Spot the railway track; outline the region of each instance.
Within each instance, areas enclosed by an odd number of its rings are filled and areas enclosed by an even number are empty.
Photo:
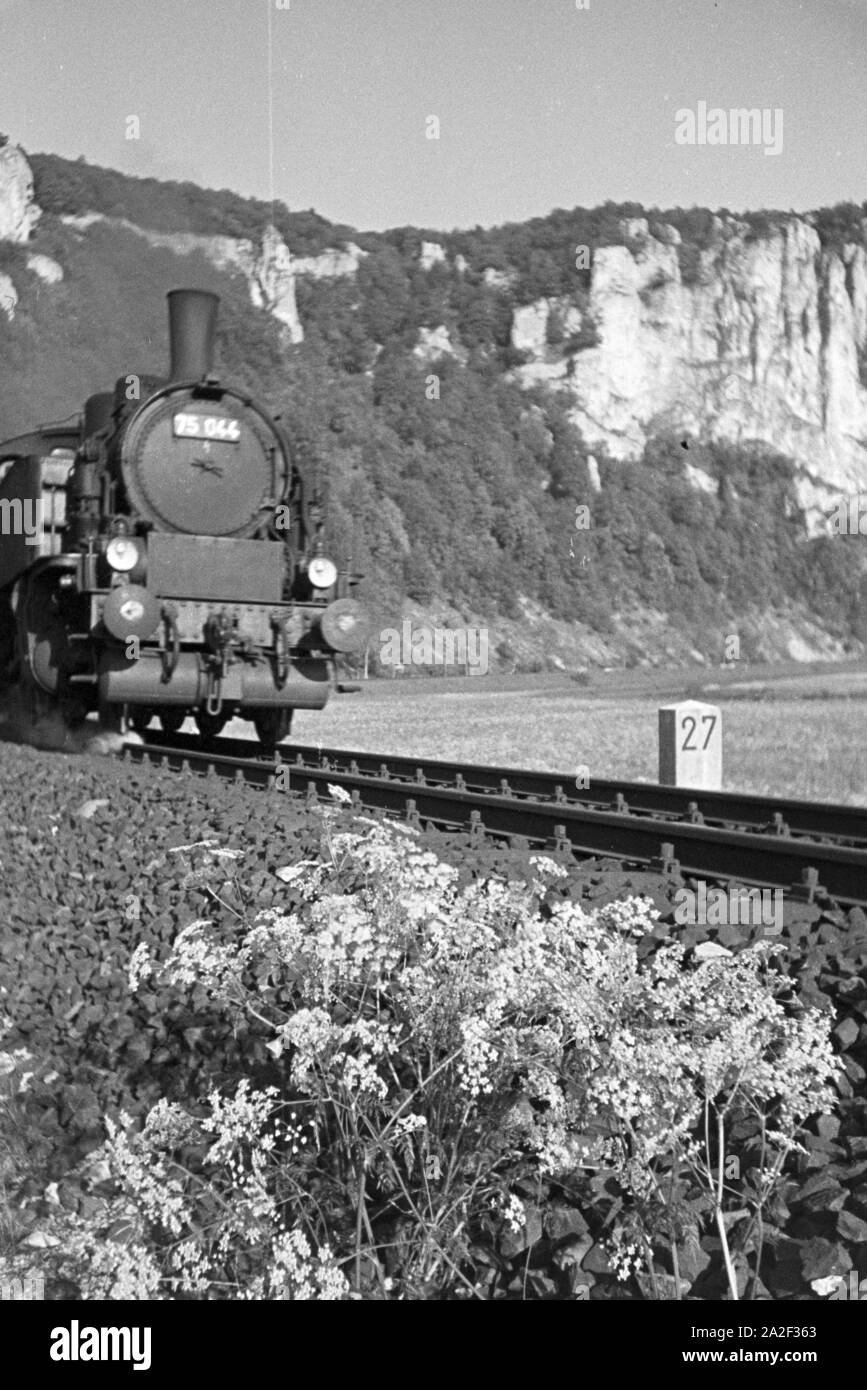
[[[867,813],[857,808],[620,782],[595,782],[588,789],[565,788],[563,776],[412,758],[387,757],[286,744],[278,750],[277,760],[288,768],[290,790],[326,799],[328,783],[345,787],[356,804],[401,815],[416,823],[430,822],[441,828],[571,850],[576,854],[605,855],[699,878],[704,877],[781,890],[808,899],[824,891],[844,905],[867,907]],[[135,761],[158,761],[171,768],[235,778],[264,788],[274,784],[275,760],[254,756],[248,741],[220,739],[205,751],[195,735],[154,733],[155,742],[126,743],[123,755]]]

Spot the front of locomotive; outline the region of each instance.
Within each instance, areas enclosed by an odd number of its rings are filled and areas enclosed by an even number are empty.
[[[321,709],[328,698],[335,656],[362,648],[370,631],[365,607],[349,593],[351,582],[323,552],[317,511],[308,504],[303,483],[278,424],[249,396],[217,380],[212,371],[218,297],[205,291],[177,290],[168,295],[172,366],[166,384],[122,377],[112,397],[91,398],[92,424],[112,425],[94,431],[72,479],[71,520],[79,547],[90,554],[95,582],[91,595],[91,632],[98,637],[95,650],[98,699],[103,718],[121,717],[142,730],[156,714],[166,729],[178,729],[187,715],[193,715],[204,738],[216,736],[230,717],[252,720],[261,743],[270,748],[288,733],[293,709]]]

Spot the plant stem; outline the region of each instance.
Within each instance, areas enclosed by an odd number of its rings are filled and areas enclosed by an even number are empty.
[[[722,1206],[724,1169],[724,1122],[722,1114],[717,1116],[718,1163],[718,1178],[715,1213],[717,1226],[722,1246],[723,1257],[732,1300],[738,1302],[737,1280],[732,1261],[723,1216]]]
[[[356,1242],[355,1265],[356,1288],[359,1293],[361,1292],[361,1241],[365,1210],[366,1171],[363,1156],[358,1177],[357,1211],[356,1216]]]
[[[676,1142],[673,1150],[671,1174],[669,1188],[669,1206],[668,1211],[671,1230],[671,1250],[673,1274],[675,1281],[675,1295],[676,1301],[681,1301],[682,1296],[675,1224],[672,1215],[672,1209],[675,1185],[679,1175],[678,1168],[678,1148]]]
[[[644,1254],[653,1292],[654,1301],[661,1301],[658,1282],[655,1270],[653,1265],[652,1250],[649,1243],[642,1232],[642,1239],[644,1247]]]

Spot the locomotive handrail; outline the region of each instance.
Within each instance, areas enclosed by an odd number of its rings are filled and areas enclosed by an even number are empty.
[[[81,433],[80,426],[59,425],[57,426],[44,426],[37,430],[0,443],[0,463],[12,459],[30,456],[44,456],[50,454],[52,450],[63,448],[78,450],[81,443]]]
[[[208,673],[207,682],[207,695],[205,706],[207,714],[215,717],[221,713],[223,704],[222,691],[222,675],[216,676],[211,669]]]

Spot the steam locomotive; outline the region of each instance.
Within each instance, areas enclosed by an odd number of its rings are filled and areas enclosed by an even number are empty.
[[[212,374],[219,297],[210,292],[184,289],[169,292],[170,367],[167,379],[132,375],[120,377],[113,391],[91,395],[74,426],[46,426],[0,445],[0,689],[35,721],[52,712],[72,728],[95,710],[108,728],[144,730],[155,716],[169,732],[193,714],[203,740],[213,739],[232,716],[252,720],[260,742],[269,753],[288,734],[293,710],[324,707],[338,656],[363,648],[369,634],[369,614],[352,592],[359,579],[324,554],[321,500],[293,458],[286,433],[259,403]]]

